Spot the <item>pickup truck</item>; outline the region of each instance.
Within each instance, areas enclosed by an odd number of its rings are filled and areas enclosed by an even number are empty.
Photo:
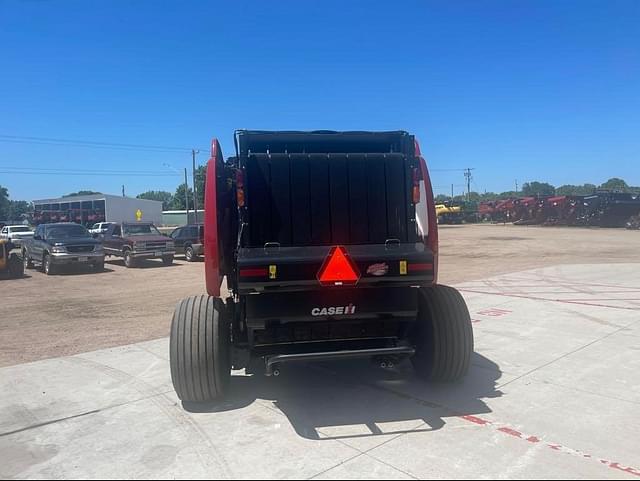
[[[126,268],[135,267],[140,259],[161,259],[165,265],[172,265],[175,254],[175,245],[173,240],[161,234],[153,224],[137,222],[137,223],[113,223],[102,237],[106,255],[110,256],[123,257]]]
[[[10,242],[16,246],[20,246],[23,239],[33,237],[33,232],[28,226],[22,225],[5,225],[0,231],[0,239],[6,240]]]
[[[45,274],[52,275],[56,273],[61,266],[70,265],[89,265],[99,272],[103,271],[105,254],[101,243],[91,237],[86,228],[81,225],[73,223],[55,223],[53,224],[42,224],[37,227],[33,237],[23,240],[22,247],[23,262],[25,268],[33,268],[35,263],[41,265]]]
[[[95,236],[100,234],[104,234],[108,229],[112,222],[101,222],[93,225],[89,230],[90,234],[94,235]]]

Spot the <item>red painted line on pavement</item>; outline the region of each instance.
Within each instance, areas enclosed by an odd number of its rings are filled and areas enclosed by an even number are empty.
[[[497,432],[508,435],[532,444],[539,444],[543,442],[543,437],[525,434],[514,428],[504,424],[491,421],[475,415],[463,414],[449,407],[433,402],[422,399],[406,393],[400,392],[390,388],[375,384],[363,383],[363,385],[385,392],[405,400],[411,401],[429,408],[442,410],[449,415],[481,427],[492,429]],[[597,459],[604,465],[612,469],[618,470],[634,476],[640,477],[640,469],[628,466],[623,466],[616,462],[594,457],[590,454],[555,443],[545,443],[544,445],[550,449],[563,453],[572,455],[586,460]],[[335,375],[335,372],[325,369],[320,369]]]
[[[605,301],[631,301],[631,302],[640,300],[640,298],[636,297],[634,298],[602,298],[590,299],[592,298],[586,299],[557,299],[557,301],[562,302],[588,301],[596,301],[600,302]]]
[[[476,416],[469,415],[457,416],[459,418],[480,426],[493,428],[494,430],[527,442],[533,444],[537,444],[542,442],[542,438],[531,435],[527,435],[511,427],[502,425]],[[546,447],[552,450],[569,454],[588,460],[595,458],[591,455],[556,443],[546,443]],[[610,468],[640,477],[640,469],[628,466],[623,466],[616,462],[603,459],[599,459],[600,463]]]

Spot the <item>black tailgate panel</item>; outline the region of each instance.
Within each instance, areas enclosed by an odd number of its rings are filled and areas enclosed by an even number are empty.
[[[407,197],[411,181],[410,168],[406,157],[400,153],[380,154],[290,154],[249,154],[246,163],[247,189],[247,203],[249,214],[249,246],[259,247],[268,242],[278,242],[283,246],[354,244],[370,243],[383,244],[390,238],[412,243],[415,239],[409,227],[409,201]]]

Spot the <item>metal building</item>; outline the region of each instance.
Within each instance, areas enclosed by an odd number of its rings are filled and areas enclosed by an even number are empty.
[[[98,222],[152,222],[160,226],[162,219],[162,202],[104,194],[94,194],[52,199],[34,200],[34,216],[33,220],[35,224],[58,222],[74,222],[88,226]]]

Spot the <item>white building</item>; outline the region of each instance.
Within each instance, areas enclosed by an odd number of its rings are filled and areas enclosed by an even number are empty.
[[[103,194],[94,194],[90,195],[83,195],[53,199],[34,200],[34,223],[69,222],[74,222],[85,225],[92,225],[98,222],[152,222],[160,226],[162,219],[162,202],[157,201]]]

